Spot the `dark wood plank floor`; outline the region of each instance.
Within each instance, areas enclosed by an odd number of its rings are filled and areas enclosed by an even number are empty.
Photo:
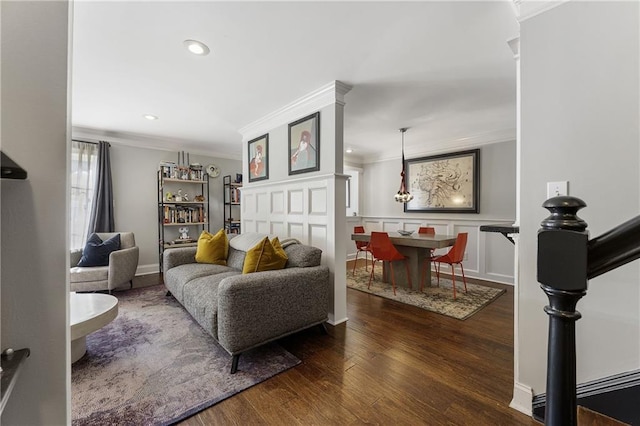
[[[302,360],[302,364],[253,387],[183,421],[180,425],[256,425],[267,424],[342,425],[370,423],[388,425],[541,425],[531,418],[508,407],[512,396],[513,378],[513,287],[493,284],[508,291],[465,322],[353,290],[347,289],[348,322],[335,327],[328,326],[329,335],[322,335],[318,329],[308,330],[281,340],[283,346]]]

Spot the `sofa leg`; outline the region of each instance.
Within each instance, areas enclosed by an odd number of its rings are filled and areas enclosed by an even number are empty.
[[[133,287],[133,280],[130,280],[130,289],[134,288]]]
[[[173,296],[171,295],[173,294],[169,291],[167,291],[165,295],[167,297]]]
[[[237,371],[238,363],[240,355],[241,354],[236,354],[238,355],[233,355],[232,358],[231,374],[235,374]]]
[[[325,323],[322,323],[318,325],[322,334],[327,335],[329,334],[327,329]]]

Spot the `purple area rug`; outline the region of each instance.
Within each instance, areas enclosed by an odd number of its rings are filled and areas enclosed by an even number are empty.
[[[87,354],[72,366],[72,425],[160,425],[171,424],[194,414],[298,364],[300,360],[276,344],[269,344],[243,354],[240,358],[237,374],[230,374],[231,356],[206,332],[199,326],[174,298],[165,296],[166,289],[162,285],[137,289],[114,294],[119,300],[119,315],[113,322],[87,337]]]

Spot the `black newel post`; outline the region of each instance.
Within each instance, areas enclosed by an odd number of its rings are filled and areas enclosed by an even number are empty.
[[[549,317],[548,351],[545,420],[545,425],[556,426],[573,426],[577,425],[576,412],[577,405],[576,388],[576,356],[575,323],[582,315],[575,310],[577,302],[587,293],[587,259],[588,241],[587,224],[577,216],[577,211],[587,205],[583,201],[574,197],[562,196],[551,198],[542,205],[552,214],[541,223],[542,228],[538,231],[538,259],[537,278],[549,300],[549,305],[544,308]]]

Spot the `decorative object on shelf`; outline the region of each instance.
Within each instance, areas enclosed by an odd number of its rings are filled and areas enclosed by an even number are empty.
[[[203,167],[201,164],[197,163],[192,163],[194,164],[189,164],[189,179],[192,180],[199,180],[197,181],[203,180]]]
[[[471,150],[412,159],[406,161],[407,179],[409,186],[416,198],[404,205],[404,212],[479,213],[479,163],[480,149]]]
[[[404,135],[408,128],[401,128],[399,129],[402,134],[402,163],[401,180],[400,187],[398,191],[394,197],[395,201],[400,202],[406,204],[414,198],[412,194],[406,190],[405,181],[406,183],[405,172],[405,167],[404,144]]]
[[[288,138],[289,144],[289,175],[316,171],[320,170],[319,141],[320,143],[320,113],[317,112],[308,116],[289,124]]]
[[[248,167],[249,173],[249,182],[251,182],[268,179],[269,175],[269,155],[268,150],[269,138],[269,134],[265,134],[248,142],[248,157],[249,163]],[[242,175],[240,175],[240,183],[242,180]],[[236,183],[239,183],[236,176]]]
[[[204,195],[197,195],[194,197],[194,201],[199,202],[204,202],[205,200],[205,199]]]
[[[185,226],[179,228],[180,236],[179,238],[182,240],[189,240],[190,238],[188,234],[189,230],[189,228]]]
[[[235,183],[240,183],[240,185],[243,181],[243,175],[240,173],[236,173],[236,176]]]
[[[221,174],[220,170],[218,166],[214,164],[210,164],[206,166],[206,170],[209,177],[216,178]]]
[[[401,235],[404,236],[408,236],[410,235],[415,231],[400,230],[396,231]]]

